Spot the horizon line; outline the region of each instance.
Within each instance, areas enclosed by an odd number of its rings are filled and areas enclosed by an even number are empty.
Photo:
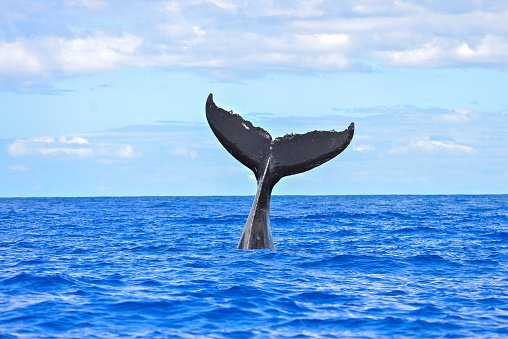
[[[0,196],[0,199],[75,199],[98,198],[176,198],[180,197],[189,198],[202,198],[225,197],[250,197],[252,198],[256,195],[96,195],[98,196],[90,195],[86,195],[82,196]],[[410,193],[389,193],[387,194],[275,194],[271,197],[360,197],[377,196],[381,197],[392,196],[423,196],[427,197],[436,196],[508,196],[508,193],[430,193],[426,194]]]

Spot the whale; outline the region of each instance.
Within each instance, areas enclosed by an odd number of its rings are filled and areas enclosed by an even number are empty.
[[[214,103],[213,95],[209,94],[206,103],[206,117],[211,130],[222,145],[233,157],[253,172],[257,182],[257,191],[238,245],[238,249],[266,249],[275,250],[273,238],[270,226],[270,201],[273,187],[284,177],[301,173],[316,167],[334,158],[347,148],[353,138],[355,126],[353,121],[344,131],[329,130],[325,131],[313,131],[302,134],[288,134],[282,137],[273,138],[267,131],[260,127],[254,126],[251,122],[244,119],[238,114],[221,108]]]

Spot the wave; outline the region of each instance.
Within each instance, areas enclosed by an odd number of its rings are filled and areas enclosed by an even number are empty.
[[[435,254],[421,254],[409,257],[408,257],[407,261],[415,265],[426,265],[430,267],[443,266],[462,266],[462,264],[456,261],[446,259],[439,255]]]
[[[427,232],[431,232],[438,231],[438,229],[434,227],[428,226],[413,226],[411,227],[404,227],[397,229],[395,229],[391,232],[396,233],[414,233]]]
[[[502,231],[497,231],[495,232],[485,233],[484,236],[487,237],[503,241],[508,241],[508,232]]]
[[[508,283],[506,214],[508,203],[506,196],[490,197],[466,196],[404,197],[274,197],[272,227],[277,250],[245,251],[236,249],[252,198],[221,198],[170,198],[16,199],[0,204],[0,219],[8,217],[0,231],[0,338],[7,333],[17,337],[215,337],[303,337],[502,337],[507,335],[508,303],[505,291]]]
[[[11,277],[5,278],[0,281],[0,286],[10,286],[15,288],[30,289],[36,289],[42,291],[46,291],[56,289],[62,287],[67,287],[75,285],[75,281],[71,278],[62,274],[38,275],[22,272]]]
[[[301,263],[300,266],[306,268],[342,268],[351,270],[380,272],[391,271],[406,267],[406,264],[402,261],[398,259],[380,256],[360,255],[355,255],[344,254],[340,255],[336,255],[325,259],[311,260]]]
[[[170,313],[174,311],[175,304],[182,303],[178,301],[158,300],[140,300],[138,301],[122,301],[113,303],[107,306],[110,309],[120,312],[136,312],[140,311],[148,313]]]

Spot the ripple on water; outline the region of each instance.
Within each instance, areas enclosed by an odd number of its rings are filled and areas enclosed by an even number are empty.
[[[277,251],[242,251],[235,248],[253,197],[180,197],[33,199],[0,199],[0,257],[0,337],[87,337],[94,338],[123,337],[308,338],[325,337],[389,338],[396,337],[448,338],[463,337],[508,337],[508,265],[508,225],[508,200],[506,196],[444,196],[276,197],[272,201],[272,225]]]

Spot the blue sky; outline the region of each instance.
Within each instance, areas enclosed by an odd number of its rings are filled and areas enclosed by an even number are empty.
[[[0,1],[0,196],[200,195],[254,195],[255,183],[252,174],[221,147],[206,123],[204,105],[209,92],[220,107],[233,110],[277,137],[290,132],[302,133],[310,130],[345,129],[352,120],[356,125],[355,137],[349,148],[333,160],[309,172],[283,179],[275,188],[274,194],[413,194],[508,193],[508,173],[508,3],[504,1],[402,1],[361,0],[357,1],[239,1],[215,0],[160,1],[72,0],[50,1]]]

